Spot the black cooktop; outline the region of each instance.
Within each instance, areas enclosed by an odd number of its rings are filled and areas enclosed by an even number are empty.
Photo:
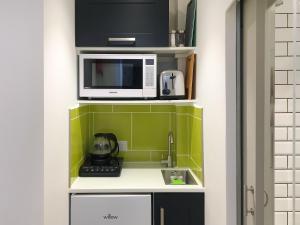
[[[79,172],[79,176],[82,177],[119,177],[121,174],[123,159],[124,158],[118,157],[112,157],[106,160],[101,164],[98,163],[97,165],[93,164],[90,158],[87,158],[82,166],[80,167]]]

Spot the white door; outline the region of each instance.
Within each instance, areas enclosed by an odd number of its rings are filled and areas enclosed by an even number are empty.
[[[274,63],[275,59],[274,50],[275,44],[274,40],[275,32],[274,19],[275,21],[274,6],[274,1],[268,0],[245,0],[243,6],[243,90],[243,188],[243,225],[274,225],[273,216],[274,212],[273,195],[274,184],[273,175],[273,139],[274,121],[273,117],[274,105],[274,90],[272,85],[274,76]]]

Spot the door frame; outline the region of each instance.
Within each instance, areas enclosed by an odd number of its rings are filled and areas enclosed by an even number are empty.
[[[236,1],[226,10],[226,125],[226,163],[227,179],[226,183],[227,195],[227,219],[226,224],[231,225],[242,225],[242,187],[241,189],[242,181],[242,106],[242,38],[242,1]]]
[[[266,30],[270,25],[266,26],[268,8],[275,0],[243,0],[243,27],[242,31],[243,35],[242,47],[243,63],[242,70],[243,79],[241,84],[243,93],[242,112],[243,118],[242,123],[243,135],[242,139],[243,143],[242,156],[242,177],[243,191],[242,210],[243,220],[242,224],[247,225],[253,225],[268,224],[266,219],[274,212],[272,210],[266,211],[264,206],[265,200],[265,185],[274,180],[271,177],[265,176],[265,164],[270,162],[269,158],[270,154],[265,152],[270,150],[270,136],[268,132],[271,132],[270,121],[270,78],[266,64],[268,61],[266,57],[267,52],[266,37]],[[274,168],[267,168],[272,172]],[[269,200],[272,201],[271,197]]]

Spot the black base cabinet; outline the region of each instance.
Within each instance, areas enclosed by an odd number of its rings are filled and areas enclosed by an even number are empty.
[[[204,193],[154,193],[154,225],[204,225]]]

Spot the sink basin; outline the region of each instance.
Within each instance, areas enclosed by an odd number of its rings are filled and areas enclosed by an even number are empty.
[[[161,170],[164,181],[166,185],[197,185],[197,183],[189,170],[183,170],[173,169],[175,170],[169,169],[164,169],[162,170]]]

